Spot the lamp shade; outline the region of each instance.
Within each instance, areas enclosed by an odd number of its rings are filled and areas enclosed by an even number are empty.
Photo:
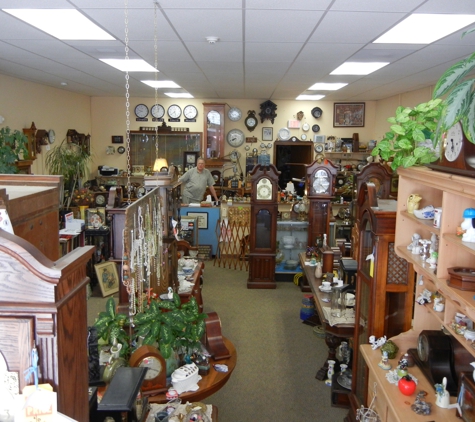
[[[164,158],[157,158],[155,161],[153,169],[154,172],[160,172],[163,167],[167,168],[168,170],[168,164],[166,159]]]

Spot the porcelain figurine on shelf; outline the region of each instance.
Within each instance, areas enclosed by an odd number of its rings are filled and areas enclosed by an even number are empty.
[[[327,376],[327,380],[325,380],[325,384],[329,386],[333,385],[332,384],[332,378],[334,373],[334,369],[335,361],[333,360],[328,360],[328,367]]]
[[[391,369],[392,366],[391,365],[388,361],[388,354],[387,352],[383,352],[381,360],[378,364],[379,367],[385,370],[387,370]]]
[[[418,209],[419,207],[420,202],[422,199],[422,197],[418,194],[410,194],[407,200],[407,209],[408,213],[412,214],[414,213],[414,209]]]
[[[462,241],[469,242],[475,242],[475,229],[473,226],[473,220],[475,217],[475,208],[468,208],[464,210],[463,215],[464,220],[461,225],[461,228],[466,231],[465,232],[462,237]]]
[[[445,377],[444,377],[442,383],[443,384],[435,384],[436,396],[436,405],[442,408],[449,408],[450,404],[450,394],[446,389],[447,382],[447,378]]]
[[[419,243],[420,238],[421,240],[421,235],[417,233],[415,233],[412,235],[411,242],[407,247],[407,249],[411,251],[414,254],[419,254],[420,250]],[[416,249],[417,247],[417,251]]]

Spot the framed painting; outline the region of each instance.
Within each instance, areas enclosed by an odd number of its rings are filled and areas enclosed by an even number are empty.
[[[115,144],[122,144],[124,143],[124,139],[123,136],[112,136],[112,143]]]
[[[117,263],[110,261],[105,262],[97,264],[94,266],[99,285],[101,289],[102,295],[104,297],[109,296],[119,291],[119,279],[117,269]]]
[[[265,141],[272,141],[273,139],[273,128],[271,127],[263,127],[262,130],[262,140]]]
[[[333,127],[364,127],[365,115],[365,103],[364,102],[360,103],[334,103]]]

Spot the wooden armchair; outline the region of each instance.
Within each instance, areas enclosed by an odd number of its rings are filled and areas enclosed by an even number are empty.
[[[177,251],[183,253],[183,256],[190,256],[190,250],[198,252],[198,247],[196,246],[191,246],[189,242],[185,240],[180,240],[176,242],[177,247]]]

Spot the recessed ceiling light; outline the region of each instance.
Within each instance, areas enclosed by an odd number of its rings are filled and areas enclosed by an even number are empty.
[[[367,75],[389,64],[389,62],[346,62],[340,66],[330,73],[330,75]]]
[[[62,86],[66,86],[69,85],[65,82],[61,82],[60,85]]]
[[[166,95],[172,98],[194,98],[191,94],[187,93],[173,93],[169,92],[171,93],[163,93]]]
[[[157,72],[159,71],[142,59],[98,59],[101,61],[121,71],[138,72]]]
[[[74,9],[4,9],[2,10],[57,38],[63,40],[114,40],[116,39],[88,19],[78,11]]]
[[[312,95],[302,94],[304,95],[300,95],[295,99],[298,100],[319,100],[325,97],[325,95]]]
[[[313,85],[307,90],[332,90],[330,91],[338,90],[342,88],[347,85],[349,84],[347,83],[317,83]]]
[[[179,85],[172,81],[164,80],[160,81],[148,80],[142,80],[141,82],[150,86],[154,88],[181,88]]]
[[[376,43],[420,44],[429,44],[463,28],[475,22],[475,15],[439,14],[413,14],[401,22],[373,42]]]

